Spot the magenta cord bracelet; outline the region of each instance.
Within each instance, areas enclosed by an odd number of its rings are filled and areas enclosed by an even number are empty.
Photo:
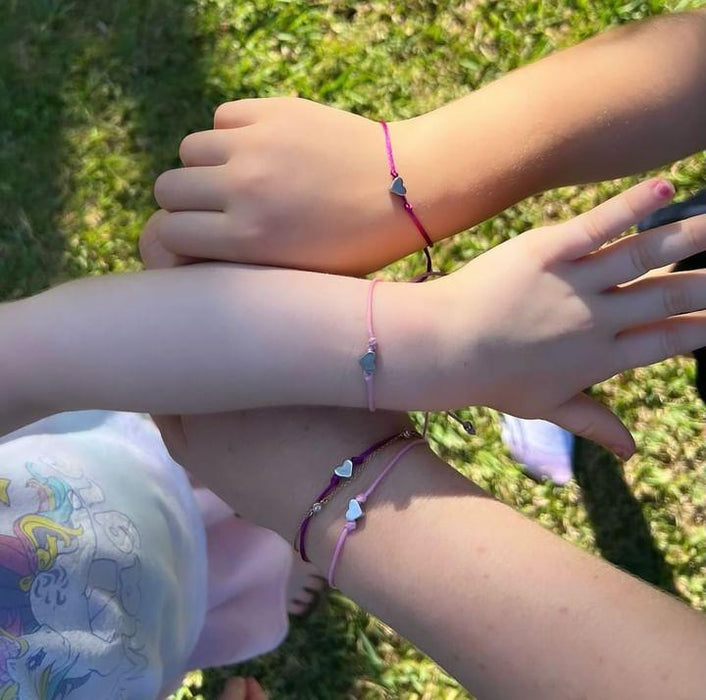
[[[357,528],[357,521],[364,516],[363,506],[374,491],[401,459],[412,449],[418,445],[427,443],[422,439],[417,439],[401,448],[393,457],[369,487],[349,501],[345,515],[346,523],[342,529],[334,549],[328,573],[328,582],[331,587],[335,587],[335,571],[342,554],[346,540],[351,532]]]
[[[400,198],[403,204],[405,210],[425,242],[425,252],[429,270],[431,262],[428,248],[433,246],[433,242],[422,223],[416,214],[413,207],[407,198],[407,191],[402,178],[397,170],[394,158],[388,125],[385,121],[381,121],[380,123],[384,133],[386,151],[390,173],[392,180],[390,187],[390,192]]]
[[[345,459],[333,469],[332,475],[328,484],[318,495],[304,517],[295,535],[294,550],[298,551],[303,561],[308,562],[310,561],[306,552],[306,537],[312,518],[321,511],[324,506],[338,490],[340,486],[349,482],[359,473],[360,469],[378,452],[389,445],[409,435],[409,431],[403,431],[379,440],[371,445],[358,455]]]

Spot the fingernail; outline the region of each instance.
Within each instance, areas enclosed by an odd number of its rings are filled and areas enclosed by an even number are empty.
[[[632,457],[633,451],[623,446],[615,446],[613,449],[614,453],[624,461],[626,461]]]
[[[674,186],[669,181],[662,179],[657,179],[653,185],[653,189],[658,196],[663,199],[670,199],[674,196],[675,192]]]

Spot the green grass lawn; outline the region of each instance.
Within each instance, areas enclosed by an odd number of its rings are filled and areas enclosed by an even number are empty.
[[[135,240],[154,207],[150,185],[161,171],[176,165],[179,140],[188,132],[208,127],[216,104],[233,98],[289,94],[319,100],[373,117],[395,119],[428,110],[498,77],[510,69],[617,24],[663,12],[697,7],[701,1],[546,0],[368,2],[291,0],[0,0],[0,299],[11,299],[32,293],[64,278],[139,269]],[[576,482],[565,488],[535,484],[509,459],[499,439],[497,416],[488,410],[470,410],[481,437],[465,440],[450,423],[435,421],[432,432],[436,450],[494,495],[558,534],[678,596],[696,608],[706,611],[706,453],[703,412],[693,389],[693,366],[684,359],[632,372],[595,389],[610,401],[636,435],[640,453],[623,467],[594,445],[578,445]],[[237,668],[192,674],[176,697],[213,699],[224,676],[236,673],[258,676],[273,698],[465,698],[470,697],[430,660],[342,596],[336,594],[305,624],[295,625],[287,642],[277,652]],[[566,188],[528,201],[438,247],[447,270],[558,212],[573,214],[620,190],[625,180],[594,187]],[[700,156],[678,163],[667,171],[683,196],[705,185],[706,161]],[[409,264],[402,262],[394,270],[405,275]]]

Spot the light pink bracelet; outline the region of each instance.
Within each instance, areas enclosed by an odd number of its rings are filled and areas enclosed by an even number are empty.
[[[368,489],[349,500],[345,516],[347,521],[340,534],[335,547],[328,573],[328,584],[334,588],[334,581],[335,569],[342,554],[346,539],[350,533],[356,529],[358,520],[365,515],[362,506],[377,487],[402,458],[416,446],[427,442],[422,439],[417,439],[401,448],[382,471]]]
[[[373,298],[375,286],[380,280],[376,278],[372,280],[368,290],[367,305],[367,320],[368,342],[366,351],[359,359],[359,363],[363,371],[363,377],[366,387],[367,401],[369,412],[375,412],[375,389],[374,378],[377,368],[377,340],[374,332],[373,319]]]

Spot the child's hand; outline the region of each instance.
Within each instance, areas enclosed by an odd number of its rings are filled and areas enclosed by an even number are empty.
[[[694,253],[706,246],[706,215],[621,239],[612,245],[610,241],[671,198],[674,189],[661,179],[641,184],[566,223],[529,232],[484,254],[455,275],[430,284],[446,290],[445,305],[450,324],[468,344],[467,366],[482,368],[480,373],[469,372],[463,379],[467,393],[480,402],[519,416],[547,419],[573,432],[606,444],[622,455],[633,449],[628,435],[611,412],[582,393],[582,389],[629,368],[650,364],[698,347],[706,332],[706,272],[644,274]]]
[[[348,274],[367,273],[424,246],[424,241],[402,207],[402,202],[388,190],[391,183],[383,132],[377,122],[298,98],[246,99],[222,105],[215,114],[215,130],[191,134],[183,140],[179,154],[186,168],[166,172],[156,180],[155,196],[162,209],[147,226],[155,230],[162,245],[174,253],[206,259],[252,263]],[[397,164],[408,188],[410,200],[431,234],[438,233],[440,224],[427,205],[431,187],[427,184],[416,119],[389,125]]]
[[[516,415],[548,419],[627,456],[633,449],[632,439],[616,417],[607,409],[581,393],[582,389],[624,370],[688,351],[706,344],[706,313],[694,313],[706,307],[706,271],[641,276],[650,268],[658,268],[706,248],[706,215],[606,244],[669,199],[674,191],[665,181],[653,180],[639,185],[583,215],[561,225],[531,231],[492,250],[449,277],[421,285],[379,285],[374,304],[382,361],[377,380],[378,407],[394,409],[444,409],[471,404],[489,405]],[[351,375],[346,383],[336,383],[337,404],[362,406],[354,398],[359,377]],[[150,265],[169,267],[176,262],[149,244],[153,233],[143,239],[143,251]],[[332,278],[329,292],[322,288],[311,300],[307,320],[313,319],[321,297],[327,306],[334,303]],[[291,314],[281,314],[280,326],[288,321]],[[404,341],[395,327],[408,331]],[[331,347],[342,342],[340,333]]]

